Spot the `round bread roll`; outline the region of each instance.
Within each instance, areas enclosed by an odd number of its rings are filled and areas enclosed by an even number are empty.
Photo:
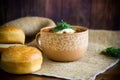
[[[51,26],[55,26],[54,20],[53,22],[51,19],[43,17],[21,17],[23,18],[19,18],[11,21],[4,24],[3,26],[17,26],[21,28],[22,30],[23,28],[24,33],[25,31],[26,36],[35,36],[37,32],[38,33],[42,27]]]
[[[1,57],[1,66],[3,70],[9,73],[18,74],[25,74],[34,72],[40,69],[41,67],[42,61],[43,63],[43,58],[41,53],[38,49],[34,47],[27,46],[23,45],[25,46],[13,46],[8,48],[4,51],[2,52]]]
[[[4,26],[6,27],[1,27],[0,30],[0,43],[4,44],[5,42],[5,44],[10,43],[15,43],[13,44],[17,43],[24,44],[25,40],[25,34],[22,29],[18,28],[19,27],[9,26]]]

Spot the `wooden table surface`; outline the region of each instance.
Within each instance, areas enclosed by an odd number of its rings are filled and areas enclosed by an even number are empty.
[[[62,80],[64,79],[60,79],[52,77],[40,76],[31,74],[23,75],[19,75],[11,74],[7,73],[0,69],[0,80]],[[104,73],[103,73],[96,77],[98,78],[95,80],[120,80],[120,60],[116,65],[111,68]]]

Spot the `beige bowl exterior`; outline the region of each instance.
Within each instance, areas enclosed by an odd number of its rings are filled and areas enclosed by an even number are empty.
[[[52,27],[46,27],[41,29],[40,34],[40,38],[37,40],[41,42],[41,45],[38,46],[41,47],[43,51],[47,56],[49,58],[55,61],[74,61],[79,59],[84,56],[85,51],[86,52],[88,45],[88,29],[85,27],[77,26],[73,26],[79,28],[83,30],[82,32],[79,32],[71,34],[59,34],[43,31],[45,30],[47,30]]]

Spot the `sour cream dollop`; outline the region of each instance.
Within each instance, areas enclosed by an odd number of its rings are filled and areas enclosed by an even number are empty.
[[[64,29],[57,32],[55,33],[61,34],[65,33],[70,34],[72,34],[76,31],[70,28],[66,28],[68,29]]]

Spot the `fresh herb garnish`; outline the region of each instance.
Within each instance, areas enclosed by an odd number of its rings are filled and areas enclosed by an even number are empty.
[[[108,47],[110,48],[107,48],[100,53],[103,54],[113,57],[120,58],[120,48]]]
[[[52,29],[52,32],[57,32],[64,29],[71,28],[69,24],[63,21],[60,22],[56,24],[58,25],[56,27]]]

